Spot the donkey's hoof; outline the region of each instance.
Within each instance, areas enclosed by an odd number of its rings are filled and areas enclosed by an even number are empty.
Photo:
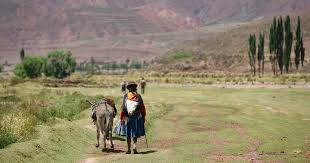
[[[111,145],[111,149],[115,150],[114,149],[114,145]]]
[[[100,147],[99,146],[99,144],[96,144],[96,148]]]

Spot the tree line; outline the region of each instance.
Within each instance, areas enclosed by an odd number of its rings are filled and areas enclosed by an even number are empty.
[[[21,63],[17,64],[15,68],[14,73],[15,75],[23,78],[27,77],[31,78],[35,78],[40,76],[43,74],[48,77],[63,78],[68,76],[74,72],[75,71],[76,63],[75,59],[72,57],[72,53],[69,51],[62,51],[58,50],[52,51],[48,53],[47,57],[39,56],[25,56],[25,53],[23,48],[20,53],[20,55]]]
[[[99,74],[103,71],[110,71],[123,70],[126,72],[127,72],[131,69],[137,69],[147,68],[149,65],[150,64],[145,61],[141,61],[136,59],[131,60],[127,59],[125,61],[119,62],[113,61],[109,62],[101,63],[96,62],[94,58],[92,56],[91,58],[82,62],[77,65],[76,70],[79,71],[85,72],[89,74]]]
[[[86,74],[99,74],[103,71],[125,70],[127,73],[129,69],[140,69],[148,67],[150,65],[146,61],[134,60],[130,60],[128,59],[124,62],[117,63],[116,61],[112,62],[102,63],[97,63],[93,57],[78,64],[70,51],[64,51],[58,50],[52,51],[48,53],[47,57],[39,56],[25,56],[25,50],[21,49],[20,53],[20,57],[21,63],[16,65],[14,72],[15,75],[23,78],[27,77],[31,78],[35,78],[44,75],[50,77],[60,78],[64,78],[76,71],[83,71],[88,73]]]
[[[289,15],[287,15],[285,20],[283,24],[282,16],[274,18],[269,31],[269,51],[270,55],[269,58],[271,65],[272,70],[274,75],[277,75],[279,70],[282,75],[284,72],[289,73],[293,66],[291,54],[292,49],[293,45],[293,40],[295,40],[294,51],[295,53],[295,57],[294,61],[296,70],[298,71],[300,64],[302,68],[304,66],[305,50],[303,43],[303,38],[301,30],[301,23],[299,15],[298,17],[297,26],[295,32],[295,39],[291,27],[291,20]],[[260,31],[258,42],[257,46],[256,39],[256,35],[251,33],[248,42],[248,50],[249,64],[252,72],[255,76],[258,72],[259,76],[264,74],[265,56],[264,52],[265,42],[265,33]],[[258,66],[258,70],[256,68],[256,63]]]

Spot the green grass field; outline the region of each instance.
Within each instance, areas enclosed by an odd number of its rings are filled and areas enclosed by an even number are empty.
[[[0,150],[0,162],[84,162],[88,163],[99,162],[252,162],[310,162],[310,130],[309,126],[310,118],[310,89],[232,89],[205,87],[183,87],[176,85],[172,87],[167,85],[150,85],[143,96],[146,106],[148,115],[147,119],[148,137],[150,147],[147,149],[144,142],[144,138],[139,139],[139,147],[140,155],[127,155],[123,152],[126,148],[126,142],[121,138],[114,138],[116,151],[102,152],[94,146],[96,141],[94,128],[89,117],[90,110],[79,110],[70,118],[57,116],[52,120],[36,125],[34,131],[29,138],[21,140]],[[87,88],[77,87],[55,88],[47,88],[36,82],[27,82],[13,86],[1,87],[0,92],[13,94],[22,99],[32,95],[42,102],[49,101],[45,105],[55,108],[62,102],[66,102],[67,98],[72,96],[79,92],[82,99],[88,98],[93,100],[96,95],[110,96],[119,99],[122,95],[118,88]],[[120,100],[116,100],[118,109],[120,105]],[[70,104],[62,109],[71,108]],[[49,93],[43,96],[41,91]],[[1,117],[7,113],[1,112]],[[72,102],[72,106],[78,105]]]

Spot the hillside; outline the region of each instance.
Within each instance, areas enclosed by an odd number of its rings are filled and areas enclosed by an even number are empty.
[[[265,53],[267,66],[265,67],[267,71],[271,70],[269,62],[269,30],[272,19],[264,19],[235,25],[235,26],[225,30],[212,32],[207,28],[200,28],[198,33],[193,40],[185,41],[179,44],[162,56],[154,59],[153,63],[155,63],[154,69],[163,71],[167,70],[174,71],[184,70],[193,71],[197,71],[212,72],[217,71],[232,72],[236,72],[240,73],[249,71],[248,56],[247,52],[248,50],[248,39],[249,35],[255,33],[258,38],[259,31],[265,31],[266,34],[265,39]],[[306,13],[301,13],[301,25],[304,38],[304,46],[306,50],[306,64],[304,68],[304,72],[310,72],[310,58],[309,54],[310,48],[310,16]],[[297,15],[292,14],[292,21],[291,21],[293,30],[295,33],[295,26],[297,23]],[[295,56],[294,51],[292,48],[291,56],[292,60]],[[229,24],[223,24],[223,26],[229,26]]]
[[[73,51],[78,60],[83,60],[93,56],[99,60],[122,60],[128,58],[136,58],[149,59],[162,54],[171,48],[171,45],[190,39],[187,31],[215,23],[221,23],[247,21],[259,18],[265,18],[282,13],[295,12],[302,11],[310,7],[310,1],[306,0],[236,0],[232,1],[220,0],[195,0],[191,1],[183,0],[77,0],[53,0],[49,1],[39,0],[2,0],[0,3],[0,55],[3,60],[7,60],[11,63],[16,63],[18,60],[18,52],[21,47],[25,47],[28,53],[43,55],[49,50],[54,49],[65,49]]]

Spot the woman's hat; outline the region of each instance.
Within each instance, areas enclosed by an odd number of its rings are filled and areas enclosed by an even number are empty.
[[[134,81],[129,81],[127,85],[127,89],[132,88],[130,87],[135,87],[136,89],[137,85]]]

